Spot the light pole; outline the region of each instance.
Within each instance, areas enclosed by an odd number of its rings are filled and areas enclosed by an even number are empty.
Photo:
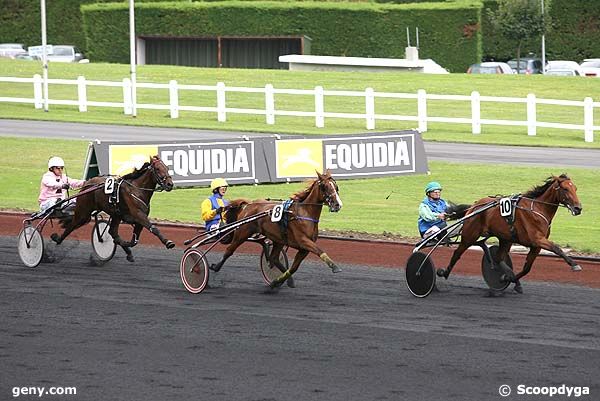
[[[43,76],[43,87],[44,107],[44,111],[48,112],[49,107],[48,92],[48,71],[47,48],[46,23],[46,7],[45,0],[41,0],[40,7],[41,5],[41,20],[42,42],[42,54]]]
[[[545,27],[546,29],[545,21],[544,0],[541,0],[541,5],[542,21],[544,22],[543,27],[543,31],[541,39],[542,62],[542,71],[544,75],[546,71],[545,45]]]
[[[135,31],[134,1],[135,0],[129,0],[129,12],[130,34],[130,63],[131,85],[132,112],[132,117],[136,117],[137,113],[136,100],[136,54]]]

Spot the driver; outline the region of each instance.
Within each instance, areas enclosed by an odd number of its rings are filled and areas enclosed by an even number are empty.
[[[38,201],[40,205],[40,212],[44,212],[54,205],[68,196],[66,190],[73,188],[78,188],[82,187],[85,181],[71,178],[64,174],[64,168],[65,164],[62,158],[56,156],[49,158],[48,165],[48,171],[42,176]],[[74,206],[76,199],[71,199],[63,208],[69,207],[71,208]]]
[[[216,178],[211,181],[210,187],[212,191],[212,195],[203,201],[201,205],[201,216],[205,223],[205,228],[207,231],[215,229],[222,225],[226,224],[224,212],[226,207],[229,203],[224,197],[229,185],[226,180],[222,178]]]
[[[426,197],[422,201],[419,207],[418,229],[422,238],[432,235],[438,232],[443,228],[447,226],[446,219],[447,218],[446,211],[449,205],[441,197],[442,186],[439,182],[432,181],[427,184],[425,188]]]

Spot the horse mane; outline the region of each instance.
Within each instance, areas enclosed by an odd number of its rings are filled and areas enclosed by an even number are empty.
[[[150,162],[145,162],[140,169],[134,169],[134,171],[123,176],[121,177],[124,179],[134,179],[138,178],[145,173],[146,169],[150,166]]]
[[[525,197],[534,199],[540,196],[546,192],[549,187],[553,184],[556,179],[571,179],[564,173],[559,176],[560,177],[551,176],[547,178],[543,184],[534,187],[523,195]]]
[[[306,189],[301,190],[294,194],[290,196],[290,199],[295,200],[293,201],[301,202],[305,200],[309,195],[312,191],[314,186],[318,183],[318,179],[316,179],[311,181],[306,181],[307,185]]]

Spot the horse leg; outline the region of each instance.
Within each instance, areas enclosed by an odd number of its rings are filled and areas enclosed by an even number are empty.
[[[73,218],[69,224],[65,228],[64,232],[60,236],[56,233],[51,234],[51,238],[57,245],[62,243],[65,238],[73,231],[89,222],[91,218],[89,214],[79,213],[81,214],[74,214]]]
[[[274,266],[278,268],[284,274],[287,268],[280,262],[279,258],[284,246],[283,244],[275,243],[274,244],[271,252],[268,258],[271,269]],[[286,280],[286,284],[291,288],[295,288],[295,283],[293,277],[290,275],[288,279]]]
[[[160,240],[166,247],[168,249],[175,247],[175,243],[172,241],[167,239],[162,235],[160,231],[154,224],[150,222],[147,215],[140,211],[138,211],[131,215],[134,220],[135,220],[135,224],[143,226],[160,239]]]
[[[123,240],[119,235],[118,230],[121,220],[118,218],[112,217],[109,229],[109,233],[112,237],[115,244],[119,245],[123,249],[126,254],[126,258],[130,263],[135,261],[129,246],[128,247],[128,243]]]
[[[441,268],[437,270],[437,276],[441,277],[448,278],[454,266],[460,258],[464,252],[468,249],[470,245],[467,245],[465,242],[461,242],[457,249],[453,253],[450,263],[446,269]]]
[[[541,248],[552,252],[564,259],[570,266],[572,271],[581,271],[582,267],[574,261],[569,256],[565,254],[563,250],[553,242],[546,238],[542,238],[544,239],[539,240],[537,244]]]
[[[309,251],[303,249],[299,249],[295,257],[291,267],[287,270],[280,276],[271,282],[269,286],[272,290],[276,289],[282,285],[285,281],[290,279],[293,274],[298,268],[301,263],[305,258],[308,255]]]
[[[322,261],[326,263],[333,273],[338,273],[342,271],[342,269],[334,263],[330,257],[321,249],[316,245],[316,243],[307,237],[298,240],[298,248],[312,253],[318,256]]]
[[[134,224],[134,227],[132,235],[132,239],[128,242],[124,242],[125,245],[130,248],[136,246],[139,241],[140,236],[143,229],[143,226],[139,224]]]
[[[499,243],[499,247],[498,251],[495,256],[494,265],[499,267],[504,272],[505,280],[512,282],[516,282],[515,274],[505,261],[506,258],[509,253],[512,242],[500,238]]]
[[[244,236],[246,230],[239,230],[234,233],[234,237],[232,241],[228,246],[225,251],[221,260],[216,264],[211,264],[209,267],[210,270],[217,272],[221,269],[225,262],[235,251],[241,244],[247,240],[248,236]]]
[[[526,261],[522,271],[517,274],[514,278],[515,285],[514,290],[522,295],[523,291],[520,281],[520,277],[521,278],[528,274],[532,266],[534,261],[540,252],[541,248],[537,247],[531,247],[529,252],[526,258]]]

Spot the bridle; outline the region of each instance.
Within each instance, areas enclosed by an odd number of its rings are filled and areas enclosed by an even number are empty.
[[[165,176],[161,176],[158,174],[156,165],[160,163],[161,164],[167,169],[166,165],[159,159],[153,159],[149,166],[147,167],[152,170],[153,177],[157,183],[160,187],[159,189],[154,189],[154,191],[159,191],[166,190],[166,186],[165,184],[169,177],[168,172]]]
[[[320,189],[323,194],[327,194],[326,186],[329,182],[331,184],[334,190],[335,191],[324,196],[324,204],[327,204],[330,209],[334,206],[332,205],[334,197],[338,194],[336,193],[338,193],[336,181],[331,177],[326,178],[328,179],[319,179],[318,184]]]

